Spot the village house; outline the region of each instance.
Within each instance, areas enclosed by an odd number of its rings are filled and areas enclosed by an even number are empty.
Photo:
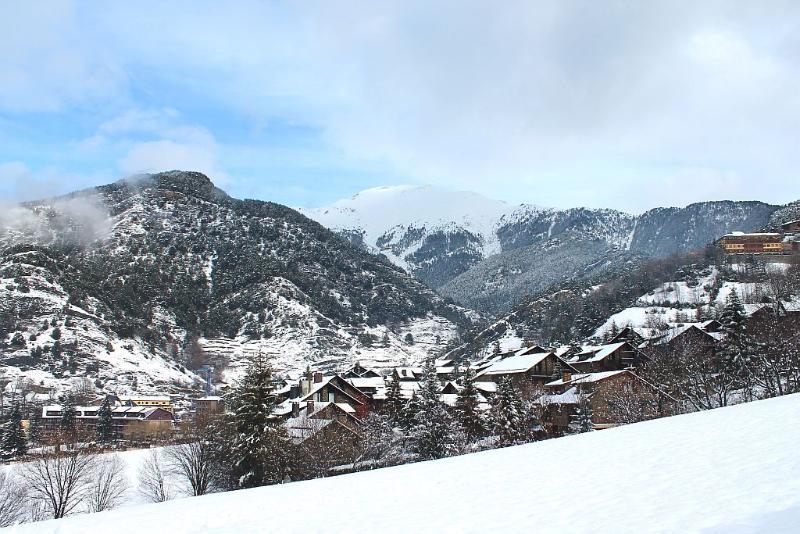
[[[369,398],[374,400],[376,397],[380,397],[381,394],[385,394],[386,388],[385,379],[380,376],[370,376],[366,377],[355,377],[347,378],[347,382],[349,383]]]
[[[196,417],[201,418],[205,418],[224,413],[225,409],[224,399],[219,396],[207,396],[205,397],[192,399],[192,403],[194,411]]]
[[[628,342],[635,346],[637,346],[645,340],[644,336],[634,328],[629,326],[626,326],[610,339],[608,341],[609,344],[624,342]]]
[[[574,370],[570,365],[559,358],[552,352],[531,352],[536,349],[527,348],[519,350],[514,356],[499,360],[475,375],[475,382],[496,382],[502,379],[509,379],[516,388],[541,386],[550,380],[564,368]]]
[[[423,368],[418,366],[412,367],[407,366],[403,367],[398,367],[394,368],[391,375],[393,380],[406,381],[417,381],[421,380],[423,373]],[[451,364],[447,365],[437,365],[440,363],[445,363],[445,361],[436,361],[436,373],[438,381],[446,381],[454,378],[456,371],[456,367],[453,365],[451,360],[446,360]]]
[[[357,362],[348,370],[341,374],[342,377],[347,379],[356,378],[378,378],[382,375],[375,370],[364,367],[360,362]]]
[[[584,346],[581,351],[568,357],[565,361],[578,371],[585,373],[619,370],[642,364],[643,356],[639,350],[628,342],[624,341],[610,344],[595,346]]]
[[[709,332],[702,329],[699,324],[689,324],[672,328],[659,335],[648,340],[640,347],[663,351],[668,351],[682,350],[686,347],[691,347],[696,350],[698,349],[702,351],[714,350],[716,344],[723,335],[718,332]]]
[[[346,403],[324,402],[320,403],[310,400],[304,403],[292,402],[290,415],[283,424],[293,444],[303,447],[306,453],[316,453],[322,461],[330,466],[352,463],[358,455],[359,447],[359,436],[358,431],[360,424],[353,407]]]
[[[634,392],[649,391],[657,398],[660,409],[664,409],[675,401],[656,387],[629,370],[616,370],[600,372],[573,374],[565,371],[560,379],[545,384],[545,388],[548,393],[544,400],[547,407],[546,423],[556,435],[562,434],[566,431],[571,419],[582,404],[590,411],[592,427],[596,429],[604,429],[620,424],[611,404],[620,400],[620,395],[626,388]]]
[[[115,433],[119,438],[133,440],[161,439],[169,436],[174,428],[174,417],[172,412],[161,407],[131,406],[114,406],[112,411]],[[99,418],[98,414],[99,406],[75,406],[77,432],[88,432],[94,434]],[[61,429],[62,405],[51,405],[42,407],[42,428],[45,435],[52,435],[58,433]]]
[[[326,376],[319,372],[309,372],[306,377],[291,388],[290,398],[280,405],[279,414],[289,414],[289,408],[293,402],[305,403],[311,401],[318,403],[324,403],[347,404],[352,407],[356,418],[363,419],[371,410],[371,402],[369,397],[358,389],[344,378],[338,375]]]
[[[792,220],[781,224],[781,229],[783,233],[789,234],[793,234],[800,233],[800,219],[796,220]]]

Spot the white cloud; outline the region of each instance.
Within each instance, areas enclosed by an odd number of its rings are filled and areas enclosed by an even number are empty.
[[[327,142],[349,159],[376,161],[411,180],[472,189],[507,199],[565,206],[580,203],[635,209],[712,197],[760,197],[781,202],[800,196],[795,173],[800,164],[796,141],[800,136],[800,74],[796,67],[800,5],[795,2],[609,3],[510,0],[501,6],[478,2],[326,2],[321,0],[292,4],[254,2],[202,3],[103,4],[101,9],[63,9],[40,25],[55,34],[26,50],[19,61],[0,51],[0,63],[14,82],[0,90],[0,105],[24,98],[22,87],[42,104],[126,95],[129,80],[147,80],[153,93],[166,83],[174,94],[195,95],[256,125],[275,116],[321,128]],[[125,172],[189,164],[219,170],[226,154],[213,132],[196,126],[201,121],[164,108],[139,107],[105,123],[87,145],[136,135],[118,164]],[[32,74],[21,65],[55,65],[55,74],[63,73],[57,49],[67,50],[63,83],[46,68]],[[73,45],[61,46],[80,31],[87,30]],[[14,43],[24,42],[22,30],[14,30]]]
[[[0,20],[0,33],[3,37],[3,44],[0,48],[0,110],[41,112],[62,110],[71,105],[81,105],[98,101],[108,102],[123,98],[127,91],[128,79],[120,59],[106,43],[95,42],[93,32],[81,26],[81,10],[70,0],[57,0],[44,3],[26,2],[11,2],[3,4]]]
[[[136,143],[119,162],[120,169],[124,174],[131,175],[146,172],[155,172],[164,170],[183,169],[197,170],[214,176],[216,161],[215,147],[180,143],[169,140],[160,140]]]

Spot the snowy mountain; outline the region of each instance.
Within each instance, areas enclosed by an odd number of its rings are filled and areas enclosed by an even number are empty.
[[[795,533],[800,519],[800,460],[795,448],[800,438],[800,425],[792,424],[800,410],[800,394],[624,426],[617,428],[450,458],[340,476],[131,507],[16,527],[18,533],[55,533],[114,532],[118,534],[204,532],[354,532],[369,529],[383,532],[464,532],[519,531],[530,527],[542,533],[750,532]]]
[[[736,230],[751,230],[763,227],[778,207],[758,202],[702,202],[682,208],[655,208],[637,216],[610,209],[575,208],[562,210],[526,205],[513,206],[472,193],[450,191],[434,187],[399,186],[370,189],[326,207],[302,210],[305,214],[368,250],[386,255],[391,261],[449,297],[469,307],[488,313],[501,313],[508,310],[525,295],[535,295],[541,290],[570,278],[596,276],[617,265],[647,257],[662,257],[703,247],[725,233]]]
[[[394,186],[368,189],[348,199],[344,199],[322,208],[300,209],[301,213],[342,234],[355,243],[374,253],[382,253],[394,263],[435,287],[443,283],[483,259],[500,252],[501,247],[497,230],[501,220],[519,211],[536,210],[528,205],[516,207],[469,192],[457,192],[430,186]]]
[[[0,224],[0,357],[6,381],[24,375],[39,389],[46,390],[89,377],[89,384],[107,389],[146,391],[195,387],[199,379],[193,371],[205,363],[215,366],[219,381],[235,376],[245,355],[260,351],[272,356],[277,370],[305,368],[308,363],[324,369],[339,368],[359,359],[377,367],[418,361],[441,348],[468,320],[462,310],[444,301],[426,286],[384,260],[363,251],[291,209],[273,203],[233,199],[215,187],[204,174],[175,171],[131,179],[62,197],[13,207]]]

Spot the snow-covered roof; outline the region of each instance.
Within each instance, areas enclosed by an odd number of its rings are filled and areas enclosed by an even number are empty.
[[[346,379],[350,384],[357,388],[377,388],[384,387],[385,381],[383,377],[359,377],[357,378],[352,378]]]
[[[549,394],[544,397],[543,402],[557,404],[579,404],[581,395],[577,393],[577,388],[573,387],[560,394]]]
[[[562,378],[548,383],[544,386],[550,387],[561,386],[567,384],[581,384],[598,382],[620,374],[631,374],[626,370],[617,370],[613,371],[607,371],[592,373],[588,373],[572,374],[570,380],[565,382]]]
[[[168,403],[171,402],[171,398],[168,396],[156,396],[134,395],[118,395],[117,397],[120,401],[125,402],[129,401],[132,402],[140,401],[145,402],[164,402]]]
[[[703,335],[713,337],[710,333],[704,331],[695,324],[686,324],[682,326],[671,328],[664,333],[664,334],[653,341],[654,345],[662,345],[670,342],[680,336],[691,330],[695,330]]]
[[[781,233],[767,232],[761,232],[747,233],[740,231],[735,231],[722,237],[732,237],[751,236],[770,237],[774,237],[781,236]]]
[[[583,348],[582,352],[574,355],[567,360],[571,363],[578,362],[594,362],[601,361],[612,354],[624,345],[627,342],[619,342],[611,344],[596,346],[587,346]]]
[[[527,371],[544,360],[553,353],[550,352],[527,354],[517,356],[513,356],[496,362],[479,374],[479,376],[508,374],[521,373]]]
[[[498,386],[496,382],[486,382],[480,381],[482,382],[475,382],[474,385],[478,390],[487,393],[492,393],[492,394],[497,392]]]
[[[118,417],[135,416],[138,418],[145,418],[157,410],[163,408],[151,406],[112,406],[112,417]],[[101,406],[74,406],[77,418],[95,418]],[[42,417],[46,418],[59,417],[62,409],[62,405],[47,405],[42,407]],[[47,412],[58,412],[59,416],[49,416]],[[91,416],[86,414],[91,412]]]
[[[569,345],[559,347],[553,350],[553,352],[557,357],[562,358],[572,349]]]

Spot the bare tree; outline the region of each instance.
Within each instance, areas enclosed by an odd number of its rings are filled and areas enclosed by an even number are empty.
[[[10,471],[0,471],[0,528],[8,527],[23,522],[27,511],[27,504],[28,496],[25,489],[14,476]]]
[[[29,491],[31,500],[39,502],[50,517],[55,518],[61,518],[72,513],[87,499],[93,486],[94,466],[97,456],[79,450],[59,451],[52,456],[44,456],[21,466],[20,475]]]
[[[167,481],[167,472],[160,455],[158,449],[152,449],[139,469],[138,476],[138,489],[139,493],[152,502],[164,502],[172,498]]]
[[[87,499],[87,507],[90,512],[98,512],[113,509],[123,501],[129,486],[125,473],[125,462],[118,456],[114,454],[104,454],[98,460],[94,472],[94,481]]]
[[[800,334],[797,334],[800,321],[789,317],[781,317],[777,315],[767,320],[748,325],[748,331],[750,335],[750,347],[747,365],[748,382],[752,382],[757,397],[771,397],[800,392]]]
[[[164,454],[169,472],[173,474],[185,484],[187,494],[194,496],[204,495],[209,492],[210,486],[213,445],[205,436],[201,436],[196,441],[172,446],[166,448]]]

